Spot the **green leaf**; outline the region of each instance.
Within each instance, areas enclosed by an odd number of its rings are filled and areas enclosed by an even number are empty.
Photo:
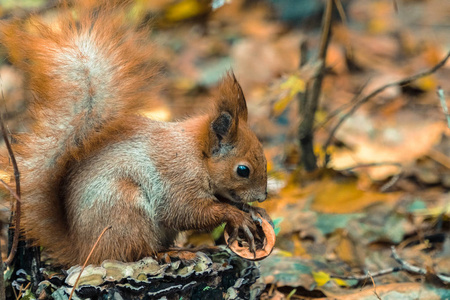
[[[211,233],[211,235],[214,240],[218,240],[223,234],[224,230],[226,224],[224,223],[214,229]]]
[[[279,231],[280,233],[281,227],[282,226],[278,226],[282,223],[283,219],[284,218],[281,217],[277,218],[273,220],[274,228],[275,235],[278,235]]]

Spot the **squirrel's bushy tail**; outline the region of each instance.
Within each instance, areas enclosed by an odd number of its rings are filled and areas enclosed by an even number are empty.
[[[70,257],[64,257],[65,247],[71,247],[68,224],[65,219],[64,207],[59,198],[59,192],[67,162],[78,158],[79,153],[90,151],[82,148],[90,147],[86,141],[103,127],[129,114],[134,114],[145,108],[156,91],[155,86],[158,65],[154,60],[154,47],[149,41],[149,30],[130,25],[122,9],[105,6],[86,11],[79,7],[72,12],[67,9],[59,14],[56,21],[47,23],[37,17],[0,25],[0,41],[7,48],[10,59],[16,67],[24,71],[31,98],[30,111],[35,120],[32,133],[17,136],[18,144],[16,148],[22,179],[23,225],[28,237],[36,240],[42,246],[59,239],[62,243],[61,252],[56,254],[60,262],[71,261]]]

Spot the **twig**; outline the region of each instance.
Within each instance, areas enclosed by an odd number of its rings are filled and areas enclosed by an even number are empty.
[[[351,106],[352,106],[362,93],[363,91],[370,81],[371,80],[367,80],[358,90],[351,100],[349,102],[342,105],[330,113],[328,115],[326,119],[314,127],[314,131],[322,127],[339,114],[344,110]]]
[[[306,170],[309,172],[313,171],[317,169],[317,159],[314,153],[313,144],[313,126],[321,92],[322,82],[324,77],[326,56],[331,35],[331,27],[332,13],[335,5],[333,0],[328,0],[324,14],[323,21],[322,32],[319,51],[318,55],[318,59],[321,63],[319,72],[312,85],[311,92],[305,99],[304,109],[302,112],[303,116],[302,121],[299,126],[298,135],[302,151],[302,161]]]
[[[26,291],[29,287],[31,284],[31,282],[28,282],[28,283],[25,287],[24,289],[22,285],[20,291],[19,295],[17,295],[16,300],[20,299],[22,297],[23,291]]]
[[[337,171],[344,172],[348,172],[354,169],[359,168],[374,167],[385,166],[389,165],[396,166],[400,168],[403,166],[399,163],[395,162],[373,162],[375,163],[370,163],[360,164],[343,169]]]
[[[428,154],[426,156],[437,162],[443,166],[449,169],[450,169],[450,158],[446,155],[434,149],[430,149]]]
[[[400,264],[400,266],[382,270],[372,274],[369,272],[365,275],[352,276],[330,275],[330,278],[336,278],[346,280],[357,280],[359,281],[366,280],[370,277],[374,283],[373,278],[401,271],[406,271],[414,274],[423,275],[427,275],[428,273],[426,269],[421,268],[414,266],[403,260],[398,255],[394,246],[391,247],[392,256],[396,262]],[[450,276],[439,273],[436,273],[435,276],[439,278],[442,282],[446,283],[450,283]]]
[[[331,131],[328,138],[325,143],[323,147],[325,154],[337,130],[347,118],[353,114],[359,107],[386,89],[393,86],[402,86],[407,85],[416,80],[434,73],[440,68],[445,65],[450,56],[450,50],[445,57],[440,62],[430,69],[426,71],[422,72],[406,78],[402,79],[398,81],[387,84],[377,89],[357,102],[355,104],[345,115],[341,117],[339,121]],[[324,164],[325,167],[330,159],[326,157]]]
[[[392,256],[401,266],[402,269],[411,273],[422,275],[427,275],[428,273],[426,269],[420,268],[416,266],[414,266],[403,260],[398,255],[394,246],[391,246]],[[442,282],[449,283],[450,283],[450,276],[444,275],[445,274],[435,273],[437,274],[432,274],[439,278]]]
[[[374,290],[374,294],[376,295],[377,299],[382,300],[378,294],[376,290],[376,285],[374,280],[373,277],[369,271],[368,274],[369,275],[371,280],[373,284]]]
[[[344,26],[344,27],[348,28],[348,20],[341,0],[335,0],[335,5]],[[354,55],[353,47],[352,46],[348,39],[349,38],[346,38],[344,44],[345,44],[346,54],[346,58],[352,58]]]
[[[307,80],[306,85],[304,92],[302,92],[298,93],[299,109],[299,114],[300,116],[305,114],[307,99],[308,99],[309,81],[308,82]],[[300,58],[299,67],[300,69],[306,65],[307,64],[308,52],[308,43],[306,40],[302,40],[300,44]]]
[[[403,173],[403,171],[400,171],[400,172],[392,176],[392,178],[387,182],[380,187],[380,191],[382,192],[386,192],[388,190],[397,183],[400,179]]]
[[[342,4],[341,0],[334,0],[335,2],[336,7],[342,21],[345,26],[347,26],[348,23],[345,11]]]
[[[112,228],[111,224],[110,226],[105,227],[101,233],[100,234],[92,248],[86,259],[78,276],[75,282],[71,292],[68,300],[71,300],[74,292],[77,286],[79,280],[90,258],[93,252],[96,248],[100,240],[106,231]]]
[[[397,253],[395,247],[393,246],[391,246],[392,256],[401,266],[403,269],[412,273],[423,275],[427,275],[427,271],[426,270],[412,265],[401,259]]]
[[[18,202],[21,202],[21,199],[20,198],[12,188],[5,182],[3,181],[5,180],[0,179],[0,182],[10,193]]]
[[[308,56],[308,43],[306,39],[302,39],[302,40],[300,43],[300,55],[299,68],[300,68],[306,65]]]
[[[440,87],[438,87],[437,91],[443,111],[447,119],[447,124],[450,129],[450,116],[446,102],[445,98],[445,94],[442,88]]]
[[[269,289],[268,294],[269,297],[272,296],[275,289],[275,284],[271,284],[271,285]]]
[[[16,186],[16,191],[13,195],[16,199],[20,199],[20,174],[14,154],[4,125],[3,118],[0,112],[0,126],[3,138],[9,154],[13,167],[14,171],[14,175]],[[20,227],[21,204],[20,200],[16,201],[14,218],[15,222],[14,235],[11,250],[8,257],[5,261],[5,265],[10,265],[13,261],[15,255],[17,251],[18,241],[19,243]],[[3,89],[2,92],[2,98],[3,96]]]
[[[400,163],[394,162],[374,162],[376,163],[357,164],[359,165],[352,166],[345,169],[337,170],[340,172],[350,172],[354,169],[356,168],[377,167],[390,165],[398,167],[400,170],[397,174],[393,175],[391,179],[380,187],[380,192],[385,192],[390,188],[396,183],[397,183],[403,173],[403,167]]]
[[[391,268],[379,271],[371,274],[370,273],[364,274],[366,275],[348,276],[334,275],[330,275],[330,278],[336,278],[346,280],[356,280],[360,281],[369,279],[371,277],[377,277],[389,274],[398,272],[404,270],[400,267],[393,267],[395,268]]]
[[[393,0],[393,4],[396,15],[397,14],[399,13],[398,3],[397,0]]]

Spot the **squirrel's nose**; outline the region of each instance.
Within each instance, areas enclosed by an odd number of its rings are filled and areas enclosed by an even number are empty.
[[[266,191],[264,194],[260,194],[256,199],[258,202],[262,202],[266,200],[267,198],[268,193]]]

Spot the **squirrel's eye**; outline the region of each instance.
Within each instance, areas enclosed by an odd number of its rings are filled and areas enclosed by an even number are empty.
[[[238,165],[237,169],[236,171],[239,176],[242,177],[248,178],[250,174],[250,170],[247,166],[243,165]]]

